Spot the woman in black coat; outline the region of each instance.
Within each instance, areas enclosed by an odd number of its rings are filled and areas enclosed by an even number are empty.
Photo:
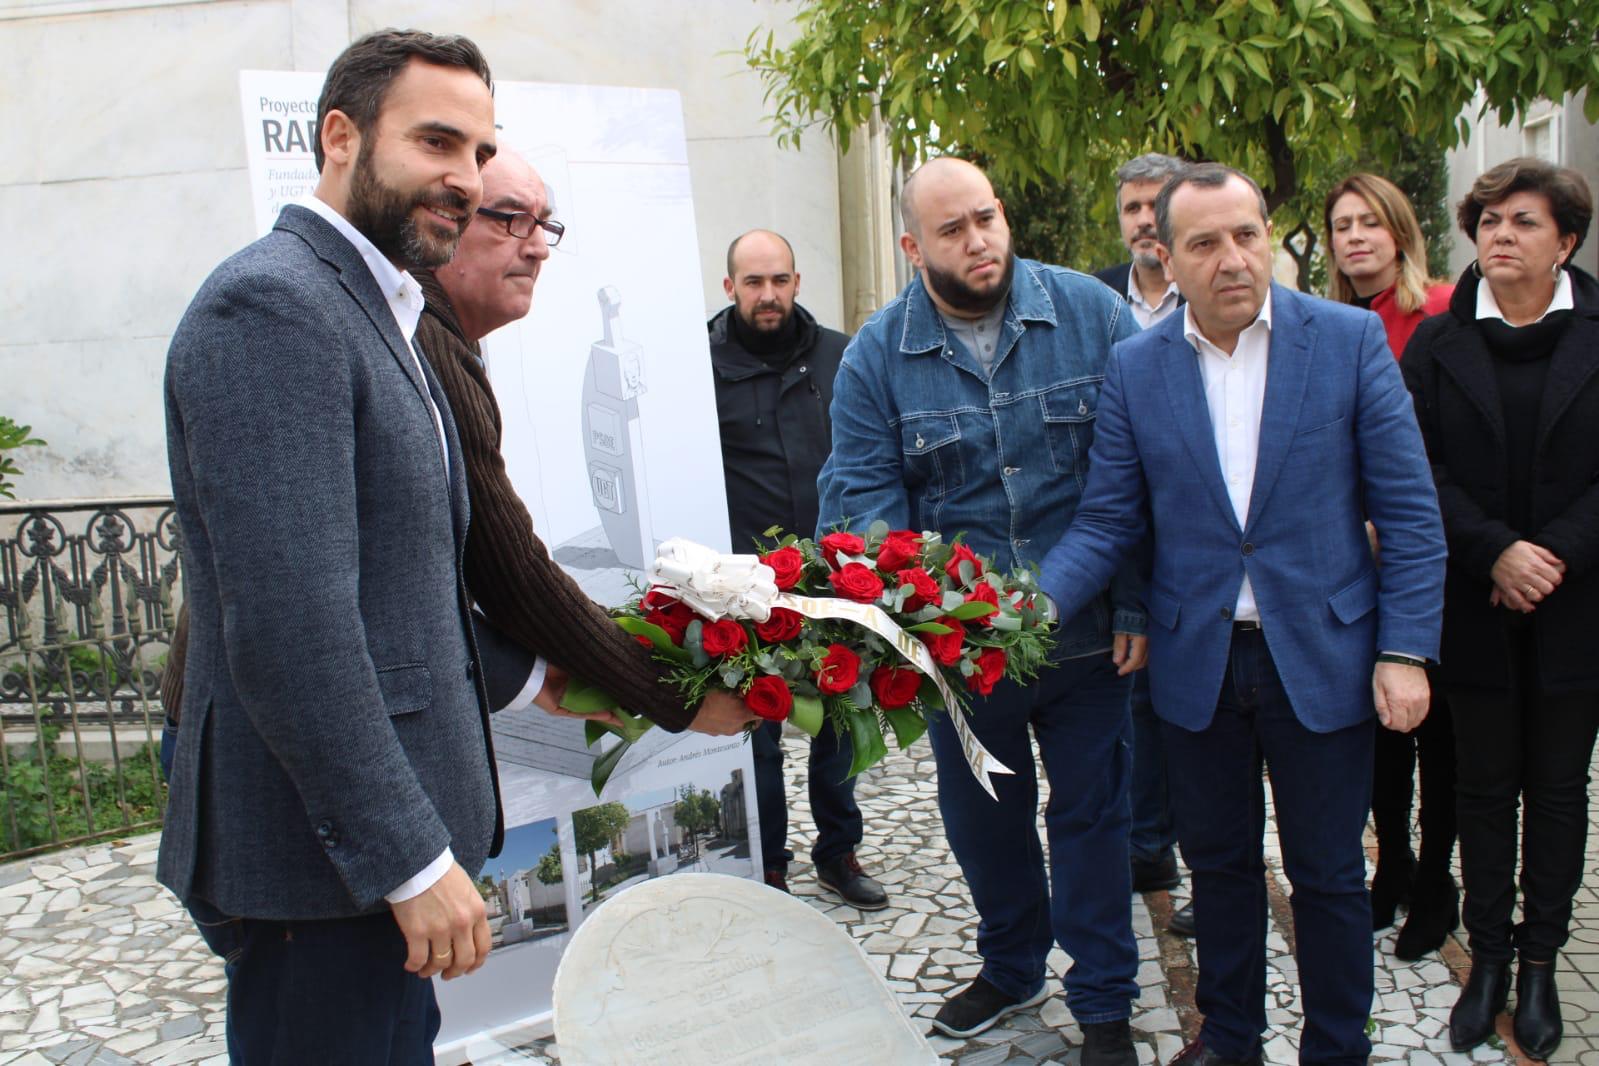
[[[1404,351],[1402,366],[1430,457],[1449,544],[1440,676],[1455,717],[1464,920],[1473,957],[1472,974],[1450,1017],[1450,1041],[1461,1051],[1485,1040],[1507,999],[1512,958],[1519,953],[1514,1033],[1527,1054],[1543,1060],[1562,1035],[1553,974],[1584,868],[1589,765],[1599,722],[1599,384],[1599,281],[1569,264],[1592,219],[1592,194],[1578,173],[1534,159],[1515,159],[1485,172],[1458,207],[1459,223],[1476,245],[1478,260],[1459,280],[1447,312],[1422,323]],[[1515,925],[1518,798],[1525,809],[1521,857],[1522,922]]]

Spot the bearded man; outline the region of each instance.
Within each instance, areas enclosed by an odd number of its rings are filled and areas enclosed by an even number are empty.
[[[918,273],[900,295],[865,324],[848,347],[834,382],[832,454],[820,474],[820,532],[846,525],[862,532],[879,518],[892,527],[965,534],[967,544],[1005,570],[1037,562],[1069,524],[1081,495],[1103,370],[1112,345],[1138,331],[1126,301],[1090,275],[1014,257],[1004,208],[978,167],[946,156],[922,165],[903,188],[904,250]],[[1112,596],[1094,589],[1093,605],[1060,627],[1053,667],[1029,687],[1003,681],[987,698],[974,698],[970,724],[980,741],[1015,774],[996,778],[997,802],[974,779],[948,715],[934,715],[928,729],[938,768],[939,803],[950,844],[968,882],[980,920],[976,945],[984,966],[975,980],[943,1005],[932,1024],[949,1036],[968,1037],[1049,996],[1045,960],[1056,940],[1075,962],[1064,978],[1068,1006],[1084,1031],[1083,1066],[1135,1066],[1129,1024],[1138,960],[1131,924],[1128,828],[1128,674],[1142,665],[1144,620],[1131,571]],[[1032,735],[1052,785],[1047,811],[1050,872],[1035,828],[1038,796]]]

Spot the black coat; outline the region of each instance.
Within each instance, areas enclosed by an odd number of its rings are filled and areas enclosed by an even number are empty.
[[[795,305],[800,339],[793,358],[778,368],[743,349],[731,323],[734,308],[729,306],[708,321],[708,329],[719,419],[732,549],[739,554],[753,551],[753,541],[774,524],[805,537],[813,536],[818,518],[817,476],[831,449],[830,409],[833,383],[849,336],[818,325],[808,311]]]
[[[1506,520],[1510,477],[1501,400],[1491,353],[1474,318],[1478,278],[1468,270],[1457,286],[1448,311],[1423,321],[1406,347],[1401,364],[1432,465],[1449,548],[1441,658],[1444,685],[1502,689],[1509,687],[1507,626],[1530,623],[1535,629],[1542,686],[1549,691],[1599,691],[1599,454],[1599,282],[1580,270],[1571,269],[1576,310],[1550,357],[1531,474],[1529,529],[1513,529]],[[1545,547],[1568,564],[1562,585],[1526,619],[1507,608],[1490,608],[1491,568],[1505,548],[1520,538]]]
[[[1128,299],[1129,278],[1133,265],[1132,260],[1094,272],[1094,276],[1113,289],[1120,296],[1124,299]],[[1183,306],[1186,300],[1179,292],[1178,307]]]

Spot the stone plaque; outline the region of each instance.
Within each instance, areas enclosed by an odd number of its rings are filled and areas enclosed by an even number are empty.
[[[559,964],[554,991],[555,1030],[562,1066],[615,1066],[631,1063],[737,1066],[747,1064],[931,1066],[938,1058],[850,936],[830,919],[799,900],[753,881],[717,874],[680,874],[640,883],[602,904],[578,929]]]

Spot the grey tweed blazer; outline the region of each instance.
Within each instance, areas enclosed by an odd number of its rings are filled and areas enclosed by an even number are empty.
[[[191,625],[180,729],[157,877],[184,901],[197,896],[230,915],[274,919],[330,919],[381,910],[384,896],[448,847],[472,875],[500,845],[502,823],[480,664],[468,617],[460,564],[469,515],[467,489],[451,412],[430,372],[418,370],[378,286],[354,247],[315,213],[291,205],[269,234],[221,264],[199,290],[172,339],[165,382],[169,461],[182,537]],[[444,421],[453,466],[447,478],[424,390],[430,390]],[[515,646],[500,641],[494,654],[515,654]]]

